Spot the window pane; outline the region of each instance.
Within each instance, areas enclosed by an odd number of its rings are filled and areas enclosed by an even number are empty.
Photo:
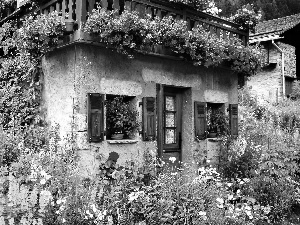
[[[166,110],[171,111],[175,111],[175,97],[171,96],[166,96],[165,105],[166,103]]]
[[[165,134],[165,144],[172,144],[176,143],[176,140],[175,129],[166,129]]]
[[[165,114],[166,127],[175,127],[175,113],[171,112],[169,112]]]

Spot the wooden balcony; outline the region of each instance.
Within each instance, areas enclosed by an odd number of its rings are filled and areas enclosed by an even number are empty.
[[[121,14],[125,9],[138,11],[141,17],[142,17],[149,13],[153,17],[157,16],[161,18],[170,15],[177,19],[182,19],[187,21],[190,30],[200,24],[208,31],[215,34],[222,39],[229,39],[236,37],[242,40],[245,45],[248,45],[249,36],[248,32],[241,31],[238,29],[239,25],[203,12],[198,11],[192,6],[177,2],[170,2],[167,0],[44,0],[40,6],[39,11],[44,14],[50,13],[56,10],[62,13],[62,15],[76,21],[77,27],[73,34],[69,34],[69,41],[87,40],[92,38],[88,35],[83,33],[81,28],[88,18],[89,13],[99,5],[103,8],[110,10],[116,9]],[[25,14],[29,7],[29,4],[26,4],[26,0],[21,0],[17,3],[19,7],[15,11],[0,18],[0,25],[7,20],[15,17],[19,17]]]

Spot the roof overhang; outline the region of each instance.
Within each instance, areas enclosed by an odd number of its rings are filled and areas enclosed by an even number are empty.
[[[299,47],[300,45],[300,23],[298,23],[298,24],[291,28],[283,32],[283,33],[279,36],[284,37],[283,42],[290,45],[297,47]]]
[[[270,32],[254,34],[251,34],[249,38],[249,43],[251,44],[256,43],[269,41],[274,40],[280,39],[284,38],[282,36],[281,38],[280,31],[277,31],[275,32]]]

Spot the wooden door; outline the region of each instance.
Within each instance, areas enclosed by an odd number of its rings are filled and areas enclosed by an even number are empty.
[[[170,158],[174,158],[176,159],[172,166],[179,166],[179,163],[182,159],[182,145],[181,147],[182,139],[182,89],[160,85],[158,89],[158,136],[158,146],[159,154],[163,161],[170,163]]]

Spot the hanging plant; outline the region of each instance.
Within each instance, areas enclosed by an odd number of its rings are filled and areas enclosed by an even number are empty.
[[[228,41],[221,39],[207,31],[200,25],[188,32],[187,22],[182,20],[174,20],[171,16],[160,19],[159,17],[151,18],[149,14],[144,18],[140,18],[137,12],[130,12],[126,10],[120,15],[115,11],[108,11],[105,9],[99,8],[94,10],[90,15],[84,27],[84,31],[93,35],[99,36],[103,42],[110,46],[115,47],[118,51],[131,57],[134,51],[151,51],[152,47],[159,44],[169,48],[174,52],[180,55],[184,58],[191,61],[196,65],[202,65],[207,67],[212,66],[216,66],[225,61],[230,62],[233,70],[250,75],[256,72],[259,67],[260,61],[259,62],[260,54],[256,47],[246,46],[242,44],[241,40],[235,39]]]
[[[234,16],[230,18],[233,22],[234,22],[240,25],[239,29],[243,31],[247,31],[250,30],[251,32],[255,32],[255,28],[258,23],[261,19],[262,16],[260,12],[258,12],[256,13],[253,8],[253,4],[246,4],[248,5],[244,5],[240,10],[239,8]]]

